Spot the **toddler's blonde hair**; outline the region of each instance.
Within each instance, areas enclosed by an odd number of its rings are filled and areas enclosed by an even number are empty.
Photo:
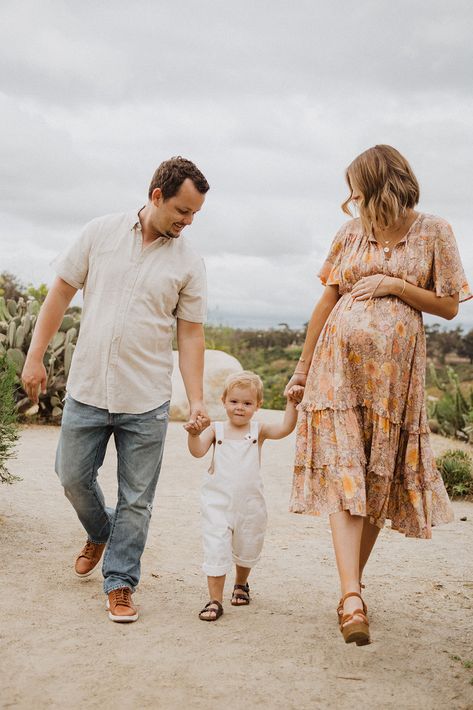
[[[231,390],[235,387],[247,387],[253,389],[256,394],[258,407],[263,402],[263,383],[260,377],[254,372],[245,370],[228,376],[225,382],[222,397],[222,401],[224,401]]]

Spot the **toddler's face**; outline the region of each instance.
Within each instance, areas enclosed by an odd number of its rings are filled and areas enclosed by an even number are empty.
[[[257,395],[254,389],[250,387],[245,387],[235,386],[229,390],[223,403],[229,420],[234,426],[244,426],[250,421],[255,412],[260,408],[257,399]]]

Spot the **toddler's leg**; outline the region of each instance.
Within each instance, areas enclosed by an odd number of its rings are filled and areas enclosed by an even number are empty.
[[[236,563],[235,583],[232,595],[231,603],[235,606],[239,606],[248,605],[250,601],[249,590],[249,586],[247,582],[251,569],[250,567],[244,567],[237,564]]]
[[[199,612],[199,619],[207,621],[214,621],[222,615],[223,611],[222,602],[226,573],[231,569],[232,563],[231,538],[232,534],[224,517],[220,518],[217,511],[202,507],[203,529],[204,562],[202,568],[207,577],[210,602]]]
[[[199,617],[203,620],[214,621],[224,612],[218,613],[222,608],[224,586],[226,575],[222,575],[220,576],[208,576],[207,579],[210,601],[199,614]],[[220,603],[220,607],[215,602]]]

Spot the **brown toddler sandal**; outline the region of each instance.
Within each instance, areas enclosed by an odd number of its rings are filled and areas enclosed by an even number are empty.
[[[337,612],[339,619],[339,627],[346,643],[350,643],[355,642],[357,646],[370,644],[369,624],[367,616],[367,608],[360,594],[355,592],[349,592],[342,597]],[[343,614],[343,603],[350,597],[357,597],[361,600],[363,608],[356,608],[352,613]],[[340,604],[342,608],[342,614],[339,614]]]
[[[246,585],[234,584],[233,592],[231,600],[231,604],[234,606],[244,606],[250,604],[250,594],[249,596],[250,589],[248,583],[244,584]]]
[[[210,600],[199,613],[199,619],[210,622],[215,621],[222,616],[223,612],[223,606],[219,601],[215,600]],[[203,616],[204,612],[206,614],[210,613],[214,613],[214,616]],[[212,608],[214,606],[217,608]]]

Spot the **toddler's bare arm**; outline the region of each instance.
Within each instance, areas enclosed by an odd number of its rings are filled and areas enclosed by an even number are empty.
[[[274,440],[283,438],[291,433],[294,429],[296,425],[298,416],[296,407],[297,403],[301,401],[304,388],[300,386],[293,386],[288,392],[286,408],[282,422],[277,424],[263,424],[261,428],[261,439],[272,439]]]
[[[201,457],[205,455],[214,441],[215,435],[213,426],[207,426],[206,422],[203,421],[198,418],[194,423],[187,423],[184,427],[188,433],[188,447],[191,454],[196,457]]]

